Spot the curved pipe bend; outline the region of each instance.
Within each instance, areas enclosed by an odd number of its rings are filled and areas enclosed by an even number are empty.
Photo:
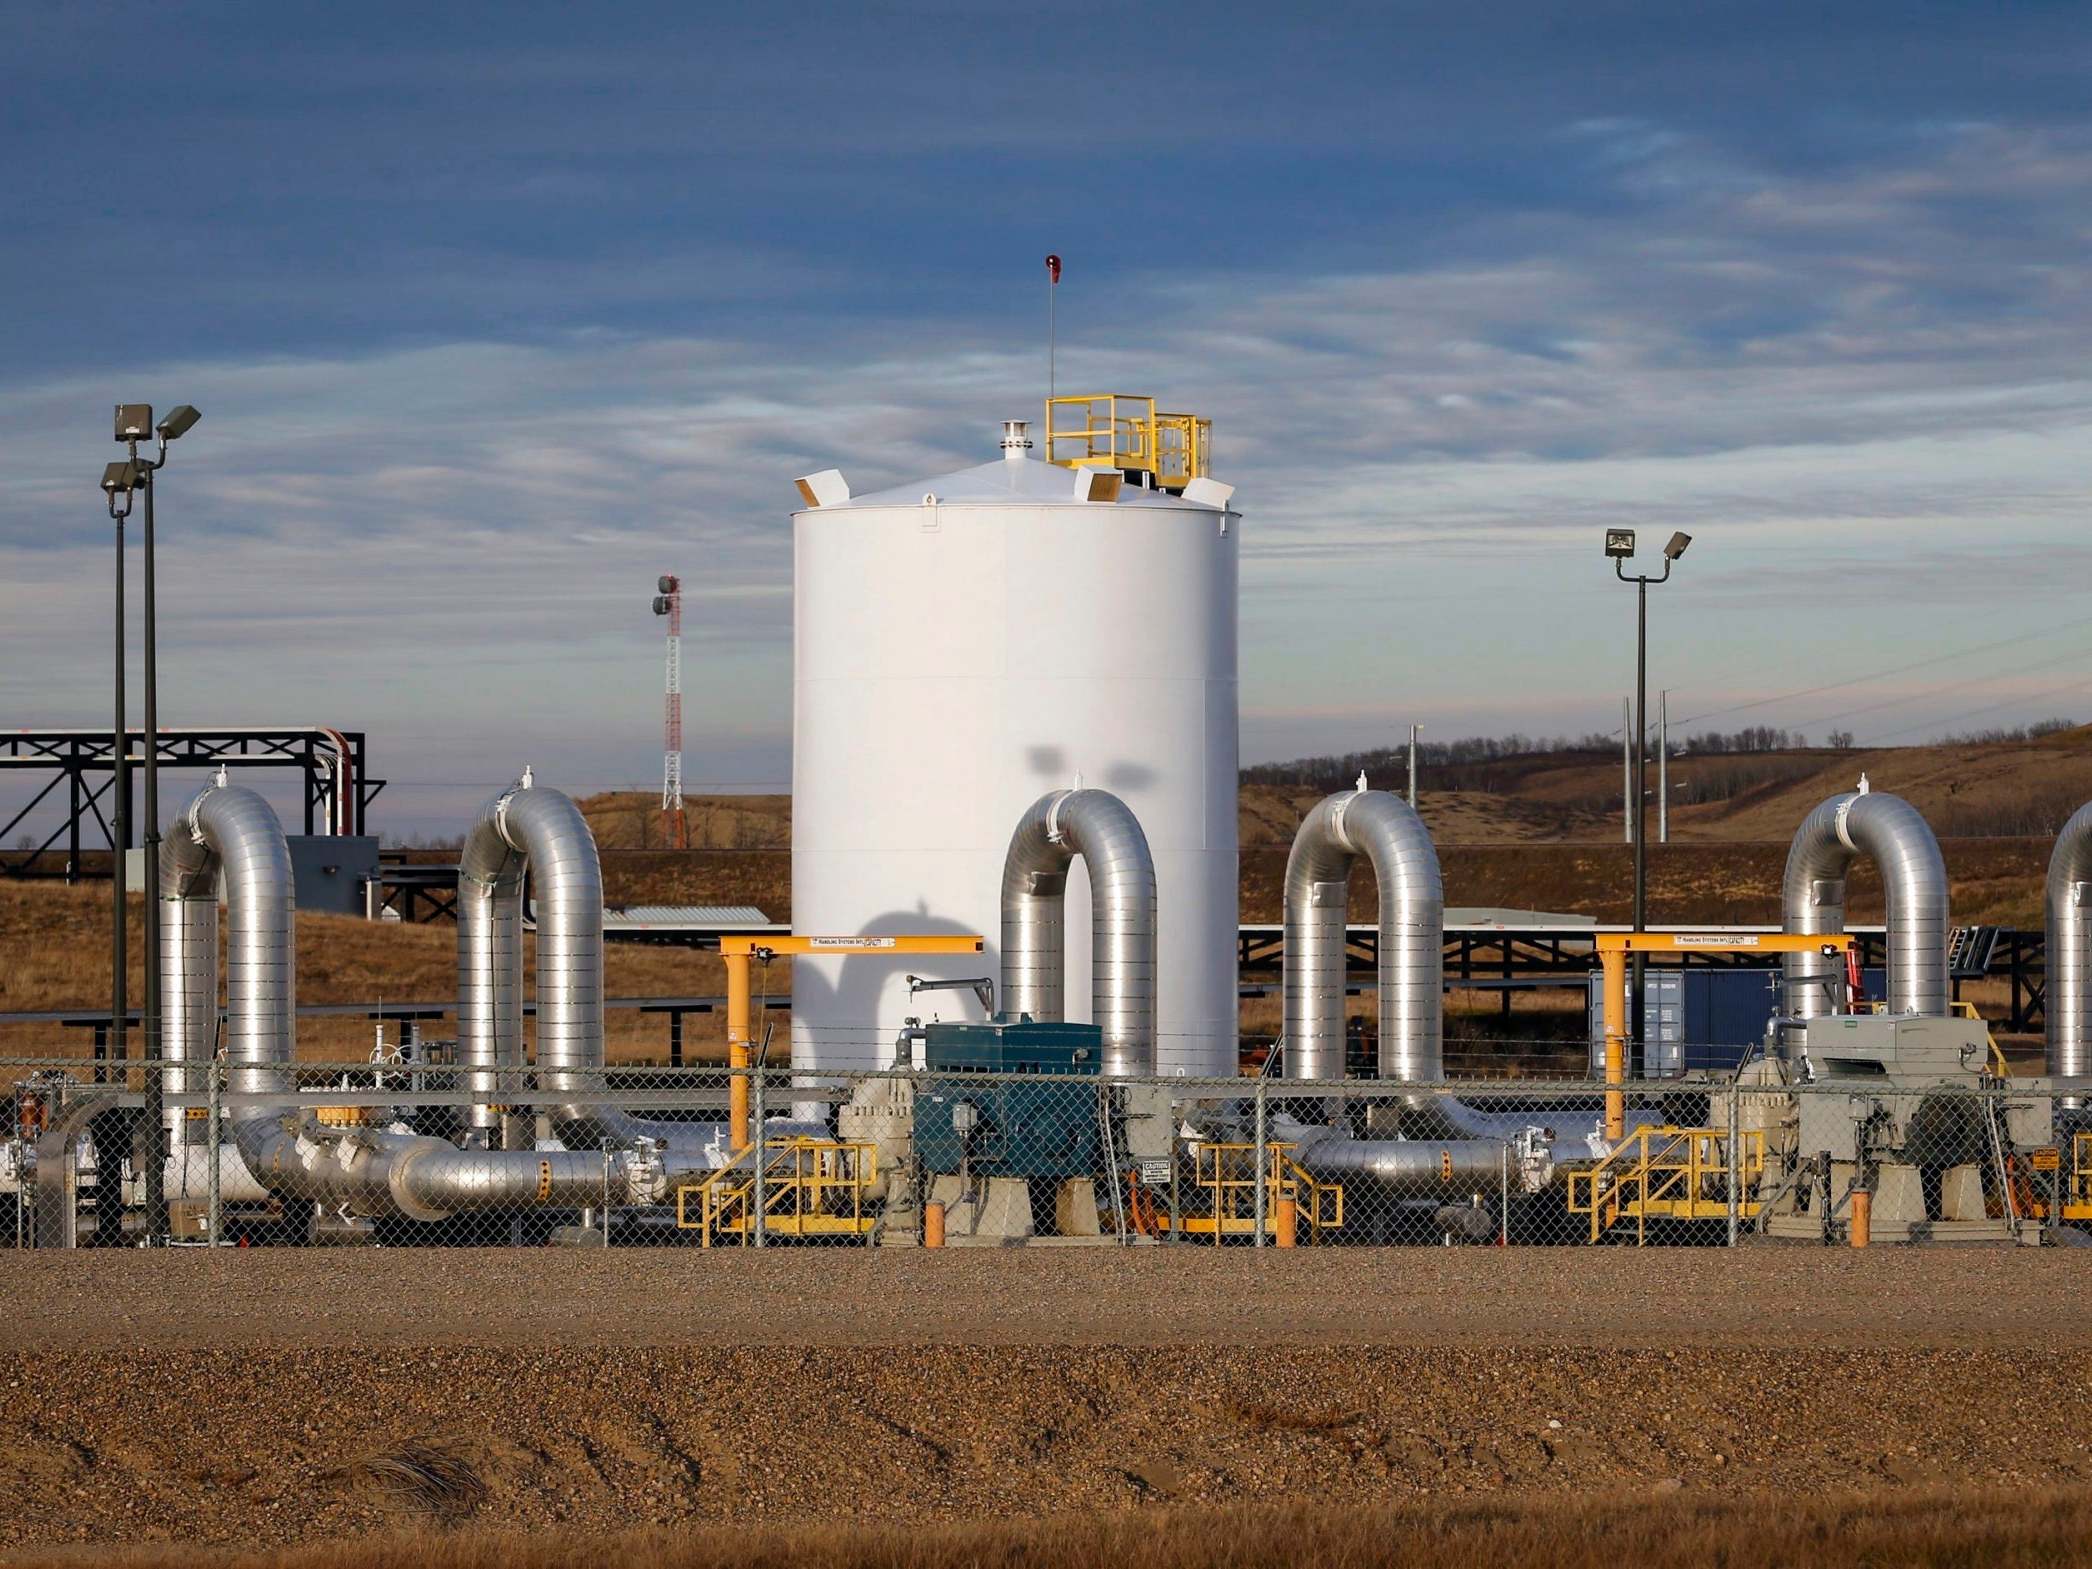
[[[1284,1064],[1288,1078],[1339,1079],[1345,1075],[1345,993],[1348,880],[1356,859],[1363,854],[1373,867],[1378,891],[1378,1075],[1389,1080],[1429,1083],[1442,1079],[1443,885],[1429,832],[1407,802],[1389,792],[1360,789],[1327,796],[1308,813],[1294,839],[1286,869],[1284,923]]]
[[[1008,847],[1002,881],[1000,986],[1003,1012],[1047,1021],[1065,1019],[1065,893],[1067,870],[1079,854],[1089,876],[1092,919],[1092,1020],[1102,1028],[1103,1072],[1108,1076],[1140,1076],[1154,1073],[1157,903],[1155,866],[1143,829],[1123,800],[1101,789],[1049,791],[1022,814]]]
[[[552,1109],[553,1131],[570,1150],[633,1149],[642,1141],[688,1143],[704,1137],[697,1125],[644,1120],[604,1103],[603,902],[599,854],[585,816],[567,795],[526,780],[485,803],[467,834],[460,857],[458,898],[459,1050],[473,1100],[467,1124],[482,1131],[498,1126],[504,1085],[515,1086],[523,1068],[522,906],[525,875],[535,875],[537,960],[536,1065],[540,1088],[578,1097]]]
[[[1950,993],[1947,954],[1949,919],[1947,876],[1937,839],[1916,808],[1893,794],[1850,792],[1827,798],[1804,819],[1792,842],[1783,881],[1783,925],[1789,934],[1836,934],[1845,931],[1846,878],[1852,862],[1863,854],[1879,867],[1886,897],[1888,937],[1888,1007],[1895,1012],[1937,1017],[1947,1013]],[[1812,952],[1785,956],[1786,1012],[1804,1020],[1833,1012],[1833,987],[1843,979],[1841,961]]]
[[[224,879],[227,908],[225,954],[227,1088],[236,1093],[283,1093],[295,1043],[295,891],[289,849],[275,812],[263,797],[244,787],[213,783],[193,798],[161,845],[156,871],[161,913],[160,971],[163,997],[160,1054],[170,1062],[208,1062],[216,1056],[218,1040],[218,883]],[[181,1142],[198,1142],[207,1130],[175,1111]],[[167,1089],[175,1094],[192,1089],[187,1070],[170,1068]]]
[[[2092,802],[2073,813],[2059,833],[2048,868],[2045,893],[2047,986],[2045,1011],[2046,1072],[2053,1077],[2080,1078],[2092,1071],[2092,1051],[2087,1048],[2092,1032],[2092,912]]]
[[[226,891],[229,1090],[282,1099],[236,1120],[232,1132],[237,1154],[253,1178],[281,1198],[436,1220],[465,1209],[524,1203],[582,1205],[600,1203],[607,1184],[612,1200],[659,1201],[668,1188],[669,1155],[460,1150],[438,1139],[366,1129],[327,1131],[297,1108],[290,1079],[295,1046],[295,897],[290,856],[280,823],[264,798],[244,788],[213,784],[192,800],[161,847],[157,895],[165,904],[160,970],[167,983],[163,1049],[175,1060],[209,1060],[217,1016],[217,884],[222,873]]]

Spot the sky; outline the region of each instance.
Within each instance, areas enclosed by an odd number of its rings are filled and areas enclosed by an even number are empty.
[[[96,486],[118,400],[202,408],[159,485],[162,723],[319,724],[368,731],[387,833],[443,834],[524,763],[568,789],[659,786],[659,572],[686,579],[686,780],[691,790],[782,788],[790,773],[790,481],[838,465],[859,492],[990,460],[1003,417],[1037,417],[1045,379],[1046,253],[1067,259],[1057,303],[1060,388],[1145,391],[1214,419],[1214,468],[1243,512],[1242,699],[1245,761],[1366,747],[1398,736],[1608,730],[1633,679],[1632,599],[1600,552],[1607,525],[1696,540],[1650,608],[1650,678],[1679,720],[1898,740],[2092,710],[2091,491],[2092,11],[2064,4],[1206,5],[1191,11],[1068,2],[1032,12],[969,5],[37,5],[1,0],[0,728],[107,723],[111,531]]]

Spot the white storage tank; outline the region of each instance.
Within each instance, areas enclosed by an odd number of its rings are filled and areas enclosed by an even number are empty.
[[[982,957],[803,957],[793,965],[792,1060],[797,1069],[888,1067],[905,1017],[983,1018],[971,994],[947,990],[911,998],[905,976],[957,978],[997,974],[1002,861],[1021,813],[1048,791],[1080,784],[1117,794],[1139,818],[1155,858],[1158,897],[1157,1071],[1171,1076],[1236,1073],[1238,856],[1237,519],[1224,486],[1196,480],[1182,496],[1036,460],[1014,425],[999,461],[854,498],[834,471],[800,482],[809,505],[794,514],[795,616],[792,923],[807,935],[979,932],[988,942]],[[1078,860],[1067,887],[1067,1018],[1089,1020],[1089,890]]]

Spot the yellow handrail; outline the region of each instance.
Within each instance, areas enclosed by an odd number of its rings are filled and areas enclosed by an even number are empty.
[[[677,1188],[677,1227],[700,1230],[700,1246],[709,1248],[716,1237],[737,1232],[744,1243],[757,1224],[781,1238],[819,1234],[864,1234],[871,1221],[863,1208],[877,1181],[876,1145],[868,1142],[824,1140],[801,1136],[768,1141],[761,1173],[763,1192],[761,1217],[754,1215],[757,1175],[745,1149],[732,1162],[707,1174],[702,1181]],[[690,1200],[697,1198],[697,1218],[690,1217]]]
[[[1764,1132],[1758,1129],[1740,1129],[1738,1151],[1727,1150],[1728,1136],[1718,1129],[1644,1125],[1637,1128],[1594,1167],[1568,1173],[1567,1213],[1590,1216],[1590,1242],[1597,1243],[1608,1229],[1626,1217],[1635,1219],[1638,1241],[1644,1241],[1650,1216],[1692,1220],[1717,1219],[1727,1212],[1729,1184],[1735,1184],[1740,1212],[1754,1215],[1756,1202],[1746,1196],[1754,1191],[1765,1169]]]
[[[1226,1234],[1247,1234],[1256,1231],[1255,1196],[1258,1180],[1254,1170],[1256,1147],[1253,1143],[1207,1143],[1197,1147],[1194,1163],[1194,1184],[1209,1193],[1209,1214],[1183,1217],[1184,1231],[1211,1231],[1216,1246]],[[1344,1189],[1340,1183],[1319,1179],[1293,1158],[1294,1143],[1273,1140],[1266,1145],[1264,1226],[1268,1236],[1273,1230],[1280,1199],[1291,1199],[1312,1243],[1321,1241],[1323,1233],[1344,1226]]]
[[[1191,480],[1208,476],[1212,421],[1192,414],[1157,412],[1153,396],[1112,393],[1056,396],[1046,401],[1044,456],[1048,461],[1068,468],[1103,468],[1152,475],[1158,488],[1181,491]]]

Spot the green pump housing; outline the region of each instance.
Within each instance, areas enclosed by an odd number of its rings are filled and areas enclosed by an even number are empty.
[[[1036,1020],[1027,1015],[1012,1019],[1001,1016],[982,1024],[934,1023],[924,1028],[924,1072],[915,1094],[913,1127],[916,1155],[927,1172],[991,1175],[1057,1179],[1095,1175],[1105,1170],[1100,1081],[1084,1083],[1066,1076],[1097,1080],[1103,1059],[1101,1030],[1098,1025]],[[988,1073],[1042,1075],[1034,1084],[975,1083],[941,1078],[941,1074]]]

